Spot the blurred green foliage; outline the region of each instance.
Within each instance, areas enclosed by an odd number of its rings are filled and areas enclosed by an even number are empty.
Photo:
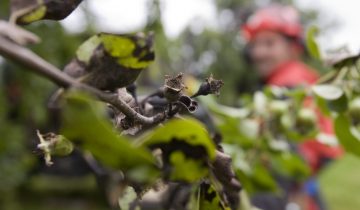
[[[18,208],[23,209],[20,204],[13,205],[16,200],[17,189],[26,183],[30,172],[36,166],[38,158],[34,153],[36,140],[35,129],[49,129],[51,125],[48,121],[48,111],[46,107],[49,96],[55,90],[55,86],[49,81],[24,69],[20,65],[7,61],[1,60],[0,67],[0,172],[0,194],[2,195],[0,199],[0,209],[14,209]],[[59,23],[47,21],[25,27],[42,38],[42,43],[30,47],[37,53],[52,63],[60,67],[64,66],[74,54],[76,49],[82,38],[77,36],[69,36],[64,30]],[[0,16],[3,20],[8,18],[8,1],[0,1]]]
[[[350,210],[355,210],[359,209],[360,203],[359,197],[360,193],[359,189],[360,187],[360,183],[358,180],[358,176],[360,172],[360,162],[358,157],[348,154],[334,163],[324,171],[320,174],[320,185],[326,201],[330,210],[341,210],[345,209]]]

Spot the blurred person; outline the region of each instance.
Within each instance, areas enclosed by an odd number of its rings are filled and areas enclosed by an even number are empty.
[[[247,56],[256,69],[264,85],[271,85],[292,88],[298,86],[315,84],[319,76],[316,71],[313,70],[301,61],[305,51],[303,43],[303,30],[298,11],[290,6],[275,4],[258,10],[250,17],[242,28],[242,32],[248,44],[247,51]],[[342,154],[342,150],[337,147],[331,147],[321,143],[316,140],[308,140],[296,146],[300,154],[310,166],[312,171],[312,176],[303,184],[303,197],[304,202],[297,202],[301,209],[310,210],[325,210],[326,208],[321,198],[316,177],[317,173],[325,161],[333,159]],[[285,209],[288,202],[286,195],[286,201],[280,199],[275,196],[258,194],[254,196],[252,199],[254,205],[265,210],[280,209]],[[319,127],[322,133],[331,135],[333,134],[331,121],[323,116],[319,114]],[[291,180],[288,180],[283,177],[274,176],[281,188],[285,191],[289,191],[291,187]]]

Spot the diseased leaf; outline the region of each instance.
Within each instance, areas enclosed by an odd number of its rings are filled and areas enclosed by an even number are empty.
[[[67,17],[72,11],[76,9],[78,5],[83,1],[81,0],[23,0],[11,0],[11,15],[10,20],[19,24],[28,24],[39,20],[46,19],[57,20],[61,20]]]
[[[170,179],[173,180],[186,180],[190,181],[194,180],[199,180],[204,177],[208,174],[208,170],[207,167],[204,167],[204,163],[200,160],[200,161],[195,159],[187,158],[182,152],[178,151],[175,151],[170,154],[170,164],[173,169],[172,173],[170,175]]]
[[[352,132],[352,129],[350,120],[347,116],[343,114],[340,114],[336,117],[334,125],[335,133],[338,139],[341,144],[345,149],[347,151],[356,155],[360,156],[360,138]]]
[[[150,152],[143,148],[138,148],[131,144],[127,138],[116,133],[109,122],[105,117],[104,106],[93,100],[88,96],[82,93],[75,93],[71,92],[66,97],[66,101],[63,112],[63,120],[62,133],[69,139],[77,144],[84,149],[89,151],[100,161],[104,164],[113,168],[126,171],[133,169],[146,168],[149,174],[155,165],[154,159]]]
[[[213,185],[209,183],[204,182],[200,184],[199,188],[195,193],[194,198],[195,196],[195,203],[194,201],[195,206],[194,206],[190,209],[203,210],[230,210],[230,209],[225,203]]]
[[[39,7],[34,9],[27,14],[18,19],[22,23],[30,23],[44,18],[46,14],[46,6],[39,6]]]
[[[166,173],[165,176],[171,180],[191,182],[198,180],[208,174],[207,160],[214,160],[215,156],[215,146],[206,130],[201,123],[194,119],[188,118],[186,119],[173,119],[169,121],[162,126],[157,128],[150,133],[146,135],[139,141],[141,145],[154,149],[159,148],[162,150],[163,167]]]
[[[107,90],[114,91],[119,88],[125,87],[130,85],[138,78],[139,74],[151,64],[154,60],[155,55],[152,46],[152,40],[153,38],[151,34],[145,35],[141,33],[130,35],[103,33],[100,33],[91,37],[82,44],[78,49],[76,53],[76,57],[64,68],[64,72],[73,77],[78,79],[82,82],[102,90]]]
[[[154,55],[152,47],[152,35],[148,35],[146,36],[142,34],[131,35],[127,35],[104,33],[100,33],[91,37],[80,46],[76,54],[78,59],[84,63],[89,64],[91,57],[97,47],[103,47],[105,52],[109,54],[109,56],[115,58],[118,64],[128,68],[135,69],[140,69],[148,67],[152,63],[154,59]]]
[[[199,146],[203,147],[207,155],[211,159],[215,159],[215,146],[209,134],[203,125],[198,121],[192,118],[186,118],[184,119],[173,119],[168,121],[164,125],[157,128],[149,134],[142,140],[144,145],[149,146],[157,144],[165,143],[169,143],[175,139],[182,141],[192,146]]]
[[[89,64],[91,57],[94,52],[94,51],[101,43],[101,39],[99,38],[100,37],[96,35],[91,37],[87,40],[81,45],[79,47],[77,50],[76,55],[79,60],[87,64]]]

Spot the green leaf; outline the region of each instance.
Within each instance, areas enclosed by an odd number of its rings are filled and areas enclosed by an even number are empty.
[[[223,138],[223,142],[227,143],[236,144],[240,146],[245,149],[248,148],[252,148],[254,145],[259,136],[258,135],[259,130],[260,126],[258,122],[254,120],[247,119],[241,120],[235,118],[227,117],[223,117],[222,119],[217,121],[217,127],[221,133]]]
[[[315,96],[314,99],[315,97],[315,101],[317,106],[322,113],[326,116],[330,116],[331,114],[331,110],[329,108],[326,100],[320,97]]]
[[[220,103],[217,103],[214,96],[208,96],[204,97],[199,97],[199,99],[203,105],[210,109],[210,111],[217,115],[222,116],[236,118],[243,118],[247,116],[250,112],[248,109],[235,108],[219,104]]]
[[[292,130],[285,130],[285,134],[287,138],[291,141],[296,142],[300,142],[316,137],[317,133],[318,135],[318,130],[315,128],[311,130],[307,133],[305,134],[301,134],[298,130],[297,132],[296,128],[292,128]]]
[[[275,192],[277,189],[277,185],[272,175],[270,174],[269,169],[265,168],[266,167],[259,163],[258,163],[254,165],[253,168],[251,176],[251,180],[257,191],[271,191]]]
[[[335,119],[334,127],[336,136],[341,144],[347,151],[356,155],[360,156],[360,139],[358,135],[354,135],[354,133],[352,130],[350,119],[344,114],[339,114]]]
[[[143,148],[138,148],[131,144],[127,138],[116,133],[109,122],[105,117],[104,105],[100,104],[83,93],[70,92],[66,97],[66,101],[63,113],[63,120],[62,133],[69,139],[77,143],[84,149],[89,151],[100,161],[107,166],[126,171],[132,169],[146,168],[148,173],[149,171],[155,164],[154,159],[150,152]]]
[[[256,163],[250,167],[248,170],[243,170],[235,165],[235,171],[237,176],[245,190],[249,193],[264,192],[275,192],[279,189],[276,182],[271,174],[269,169],[264,167],[261,163]],[[245,161],[247,160],[242,160]]]
[[[348,108],[348,99],[346,95],[347,94],[343,94],[339,99],[333,101],[329,101],[328,103],[329,109],[333,111],[338,113],[342,113],[346,111]]]
[[[194,119],[188,118],[186,119],[173,119],[169,121],[162,126],[157,128],[150,133],[141,138],[139,141],[141,145],[153,149],[160,148],[162,151],[162,155],[165,168],[170,167],[168,177],[173,180],[192,182],[198,180],[207,175],[208,171],[207,161],[215,159],[215,146],[207,131],[200,122]]]
[[[360,58],[360,54],[356,54],[358,55],[349,56],[338,61],[333,64],[334,68],[338,69],[339,70],[344,67],[346,66],[350,67],[348,66],[356,65],[356,63]]]
[[[315,37],[319,31],[319,29],[315,26],[311,26],[308,30],[306,36],[306,46],[309,51],[310,55],[314,58],[318,60],[321,60],[321,54],[318,46],[315,40]]]
[[[313,92],[315,93],[316,97],[321,98],[317,100],[319,107],[326,112],[326,109],[337,112],[343,112],[347,110],[347,106],[348,102],[347,97],[344,91],[339,87],[335,85],[325,84],[321,84],[323,85],[316,85],[312,87]],[[327,108],[324,107],[325,103],[326,103]]]
[[[316,85],[312,87],[313,92],[318,96],[326,100],[336,100],[340,98],[344,93],[344,91],[340,88],[338,86],[327,84],[323,84],[321,85]]]
[[[271,160],[275,170],[281,173],[286,176],[302,180],[306,178],[306,177],[310,175],[310,169],[309,167],[298,155],[290,153],[280,153],[282,154],[277,153],[272,156]]]

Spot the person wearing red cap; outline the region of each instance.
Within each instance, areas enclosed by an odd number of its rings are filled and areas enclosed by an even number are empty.
[[[297,86],[310,85],[315,83],[319,77],[316,71],[315,71],[302,62],[301,58],[304,52],[303,41],[303,30],[297,10],[290,6],[280,5],[276,4],[260,9],[250,16],[245,24],[242,28],[242,32],[248,44],[248,49],[250,61],[254,66],[265,85],[272,85],[292,88]],[[341,155],[342,151],[339,147],[331,147],[323,144],[316,140],[308,140],[297,146],[299,152],[310,166],[314,176],[322,164],[323,160],[333,159]],[[320,198],[317,183],[313,177],[307,181],[304,185],[307,201],[305,205],[305,210],[323,210],[326,208]],[[327,118],[319,114],[319,126],[323,133],[332,134],[332,122]],[[258,199],[254,198],[254,203],[261,203],[265,199]],[[273,209],[267,204],[259,206],[268,209]],[[277,209],[285,209],[285,207],[277,207]]]

